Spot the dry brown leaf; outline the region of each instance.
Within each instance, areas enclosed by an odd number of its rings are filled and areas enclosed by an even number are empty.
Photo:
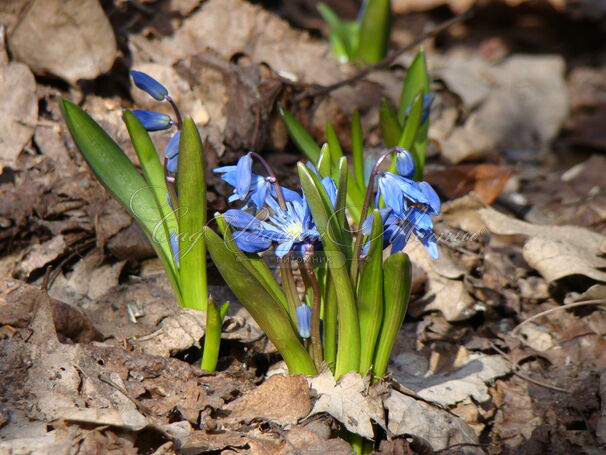
[[[435,451],[442,450],[455,444],[469,444],[464,453],[470,455],[479,455],[485,453],[477,447],[478,441],[475,431],[461,420],[446,411],[418,400],[394,390],[390,390],[388,397],[383,401],[389,416],[389,423],[388,428],[394,435],[411,434],[426,440]]]
[[[471,397],[477,402],[481,403],[491,399],[486,384],[501,376],[508,374],[511,370],[510,364],[500,356],[491,356],[480,354],[471,354],[466,362],[459,368],[453,371],[432,374],[428,372],[409,371],[406,364],[400,364],[396,356],[393,367],[394,378],[407,387],[413,390],[421,397],[429,401],[436,402],[446,406],[450,406]]]
[[[384,425],[382,404],[379,396],[369,396],[368,391],[369,382],[361,377],[358,372],[350,372],[340,378],[336,381],[330,370],[326,369],[317,376],[308,378],[309,385],[317,399],[310,414],[326,412],[342,423],[350,431],[361,435],[368,439],[374,439],[374,433],[372,425],[373,421]]]
[[[9,62],[2,42],[0,53],[0,116],[3,120],[3,126],[0,144],[0,172],[5,166],[16,167],[16,159],[32,137],[38,115],[38,102],[36,94],[36,84],[34,76],[28,67],[22,63]]]
[[[472,191],[473,191],[487,204],[491,204],[500,194],[503,190],[512,171],[503,168],[503,167],[491,164],[479,164],[475,165],[462,165],[452,166],[445,170],[427,172],[424,179],[434,186],[449,200],[458,198]]]
[[[17,270],[27,278],[33,271],[42,267],[58,258],[66,249],[65,238],[61,235],[53,237],[49,240],[40,244],[34,244],[30,246],[17,266]]]
[[[280,375],[272,375],[269,379],[247,394],[228,404],[225,409],[231,411],[231,415],[223,421],[232,423],[247,422],[257,418],[270,420],[280,425],[294,424],[309,414],[311,407],[311,403],[309,395],[309,388],[303,375],[288,376]]]
[[[479,2],[476,0],[393,0],[393,8],[395,12],[403,14],[415,11],[428,11],[441,6],[447,5],[454,13],[463,13]],[[567,0],[542,0],[543,3],[548,4],[561,11],[565,8]],[[532,0],[505,0],[506,4],[513,7]],[[486,2],[481,2],[482,6],[486,6]]]
[[[411,239],[405,250],[414,264],[424,270],[427,275],[428,284],[426,294],[421,301],[415,302],[408,310],[410,314],[416,317],[427,311],[436,310],[441,312],[447,321],[458,321],[468,319],[474,315],[480,308],[475,302],[465,287],[464,282],[459,279],[450,279],[461,276],[460,270],[449,257],[446,249],[440,247],[440,257],[436,260],[432,259],[420,242],[416,239]]]
[[[498,65],[492,65],[482,59],[457,56],[449,56],[444,58],[434,55],[430,61],[435,67],[432,72],[433,76],[444,80],[447,86],[462,99],[465,109],[470,113],[462,127],[458,127],[453,117],[450,124],[434,125],[430,130],[430,135],[440,141],[444,158],[452,163],[456,163],[491,152],[504,149],[544,150],[555,137],[569,111],[566,86],[564,77],[565,63],[561,56],[528,56],[514,55]]]
[[[606,258],[600,256],[600,248],[604,240],[604,236],[584,228],[572,226],[553,226],[532,224],[509,217],[491,208],[482,208],[479,213],[489,229],[496,234],[509,235],[523,235],[529,237],[523,249],[523,256],[530,266],[537,270],[548,281],[554,281],[570,275],[584,275],[599,281],[606,281],[606,274],[603,270],[606,266]]]
[[[80,79],[93,79],[111,68],[117,53],[116,41],[113,30],[98,0],[33,0],[23,13],[10,36],[10,49],[16,59],[27,64],[36,74],[51,74],[64,79],[73,84]]]

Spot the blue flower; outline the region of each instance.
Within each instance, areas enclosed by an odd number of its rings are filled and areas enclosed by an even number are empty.
[[[145,129],[149,131],[153,131],[164,130],[170,128],[173,124],[171,118],[166,114],[158,113],[150,111],[142,110],[134,110],[133,113],[139,120],[143,125]]]
[[[311,310],[309,306],[304,303],[296,308],[296,314],[298,326],[299,335],[303,338],[309,338],[310,336],[311,314]]]
[[[180,129],[169,141],[165,149],[165,157],[167,161],[166,166],[167,170],[173,173],[177,173],[178,167],[178,158],[180,135]]]
[[[251,200],[258,210],[265,205],[266,199],[270,191],[271,184],[267,178],[252,173],[252,159],[248,154],[239,159],[237,165],[225,166],[214,169],[213,172],[224,174],[220,177],[229,184],[234,187],[234,192],[228,199],[229,203],[236,200],[247,201]]]
[[[420,124],[422,124],[429,118],[431,106],[435,98],[434,94],[428,93],[423,96],[422,117],[421,115]],[[407,118],[412,108],[412,104],[405,109],[405,114]]]
[[[170,238],[169,236],[170,245],[173,257],[177,267],[181,266],[180,265],[179,244],[179,239],[175,231],[170,231]]]
[[[247,252],[259,252],[269,248],[274,241],[278,244],[275,251],[276,256],[281,258],[293,250],[300,250],[304,244],[313,244],[319,240],[320,236],[313,223],[308,205],[300,195],[298,200],[287,201],[285,210],[281,209],[272,198],[267,198],[268,202],[272,201],[270,206],[274,211],[274,215],[269,217],[267,221],[262,221],[244,211],[231,209],[225,212],[223,216],[230,225],[239,230],[233,233],[234,240],[240,249]]]
[[[166,88],[161,84],[153,78],[146,74],[142,72],[136,71],[131,71],[131,75],[136,86],[140,89],[146,92],[158,101],[162,101],[168,96],[168,92]]]

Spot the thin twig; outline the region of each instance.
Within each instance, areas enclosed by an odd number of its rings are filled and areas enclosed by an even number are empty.
[[[507,361],[511,364],[512,368],[512,373],[517,376],[524,380],[532,383],[539,386],[556,391],[567,393],[571,392],[565,389],[542,382],[525,375],[525,374],[519,372],[520,366],[517,362],[512,362],[504,351],[499,348],[491,341],[489,343],[491,347]]]
[[[304,91],[293,98],[293,102],[298,102],[303,99],[326,95],[328,93],[342,87],[356,82],[362,79],[372,72],[382,69],[390,65],[400,56],[406,52],[418,46],[424,41],[437,35],[455,24],[465,21],[472,15],[472,9],[468,11],[452,18],[442,23],[428,31],[407,45],[393,52],[388,56],[376,64],[368,66],[364,68],[354,75],[348,78],[327,86],[314,86],[309,89]]]
[[[564,305],[541,312],[519,323],[511,332],[513,336],[520,328],[522,326],[541,317],[551,313],[572,308],[580,306],[589,305],[597,305],[606,304],[606,299],[596,299],[590,300],[576,302]]]
[[[111,379],[107,378],[101,374],[97,376],[100,381],[105,383],[118,391],[134,404],[139,411],[149,416],[153,415],[152,410],[143,404],[132,398],[128,392],[124,388],[117,384],[113,381]]]

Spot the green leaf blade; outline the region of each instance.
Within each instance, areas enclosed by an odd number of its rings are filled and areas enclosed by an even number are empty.
[[[311,358],[301,343],[289,317],[283,307],[267,292],[265,288],[244,266],[238,258],[217,234],[208,227],[204,227],[204,234],[208,249],[219,271],[230,288],[282,355],[289,369],[290,374],[316,375],[317,371]]]
[[[316,165],[321,153],[320,148],[312,137],[295,117],[286,109],[280,106],[279,107],[280,113],[288,131],[289,135],[303,154],[315,165]]]
[[[178,175],[179,221],[179,239],[180,273],[184,304],[187,307],[204,311],[207,307],[208,294],[206,279],[206,249],[202,229],[206,223],[206,190],[205,167],[202,142],[196,126],[191,117],[186,117],[183,123],[179,146]]]

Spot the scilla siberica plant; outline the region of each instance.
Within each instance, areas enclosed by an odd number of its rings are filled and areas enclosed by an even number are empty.
[[[143,110],[125,111],[123,117],[142,170],[143,176],[121,149],[93,119],[81,109],[66,99],[60,101],[66,122],[76,144],[98,179],[135,219],[142,229],[162,262],[178,302],[183,306],[206,312],[206,330],[201,368],[214,372],[218,357],[222,321],[227,309],[227,303],[218,309],[207,293],[206,272],[206,250],[202,229],[206,222],[206,196],[205,163],[202,143],[197,129],[191,117],[183,118],[176,104],[162,84],[142,72],[132,71],[134,84],[160,102],[167,102],[172,108],[174,116]],[[176,129],[165,150],[163,163],[161,163],[148,131]]]

